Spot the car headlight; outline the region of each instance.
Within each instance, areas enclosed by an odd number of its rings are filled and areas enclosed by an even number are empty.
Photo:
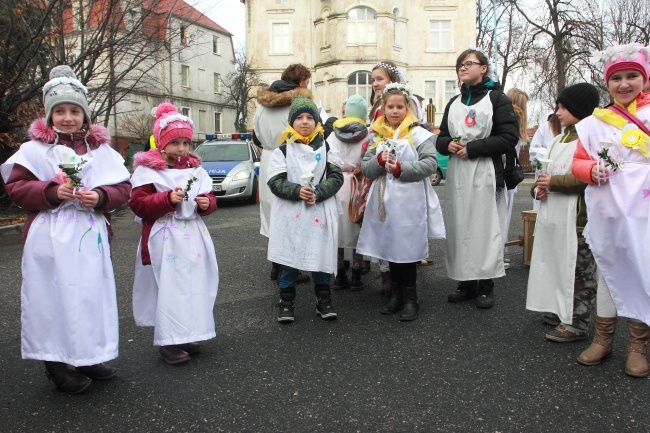
[[[249,178],[250,172],[247,170],[243,170],[234,175],[233,178],[234,181],[244,180],[248,178]]]

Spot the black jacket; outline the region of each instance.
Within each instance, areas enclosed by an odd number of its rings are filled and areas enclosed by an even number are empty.
[[[452,98],[447,105],[441,122],[440,129],[436,144],[437,151],[443,155],[450,155],[448,148],[449,144],[452,140],[448,127],[448,113],[451,105],[459,96],[464,104],[470,106],[479,102],[491,89],[490,98],[493,108],[493,124],[491,133],[489,137],[468,142],[466,149],[469,160],[480,157],[491,157],[495,168],[496,180],[497,187],[505,187],[503,175],[504,165],[502,155],[510,152],[514,152],[519,139],[518,122],[511,102],[501,90],[500,85],[486,77],[481,83],[472,86],[462,85],[461,94]]]

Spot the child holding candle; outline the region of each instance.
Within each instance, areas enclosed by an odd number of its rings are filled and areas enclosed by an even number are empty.
[[[71,394],[82,393],[93,380],[109,380],[116,376],[117,369],[103,363],[118,357],[118,318],[115,283],[109,243],[112,237],[109,214],[127,201],[131,188],[123,158],[109,145],[110,137],[106,129],[98,125],[91,125],[86,89],[69,66],[62,65],[52,69],[49,80],[42,90],[46,117],[35,121],[30,128],[31,141],[24,143],[17,152],[2,165],[2,174],[7,192],[12,201],[27,211],[27,218],[23,228],[24,251],[22,261],[23,282],[21,292],[22,358],[44,360],[47,377],[60,389]]]
[[[199,352],[201,346],[196,342],[216,337],[213,310],[218,288],[218,266],[212,239],[201,217],[216,211],[216,197],[211,194],[212,180],[201,166],[199,156],[189,151],[193,133],[193,124],[186,116],[180,115],[171,103],[161,103],[156,110],[156,120],[153,131],[157,148],[136,154],[134,160],[135,169],[131,179],[133,189],[129,205],[142,222],[142,237],[137,253],[133,294],[133,311],[137,326],[154,326],[154,345],[160,346],[159,353],[168,364],[177,364],[189,361],[191,355]]]

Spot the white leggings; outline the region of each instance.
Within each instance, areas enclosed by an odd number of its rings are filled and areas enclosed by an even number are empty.
[[[597,302],[597,316],[607,318],[617,317],[617,311],[607,284],[600,271],[598,271]]]

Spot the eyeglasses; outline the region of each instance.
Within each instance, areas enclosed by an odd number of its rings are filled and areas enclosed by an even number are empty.
[[[466,61],[466,62],[459,64],[456,65],[456,71],[460,70],[462,68],[469,69],[473,64],[481,65],[481,63],[480,62],[470,61]]]

